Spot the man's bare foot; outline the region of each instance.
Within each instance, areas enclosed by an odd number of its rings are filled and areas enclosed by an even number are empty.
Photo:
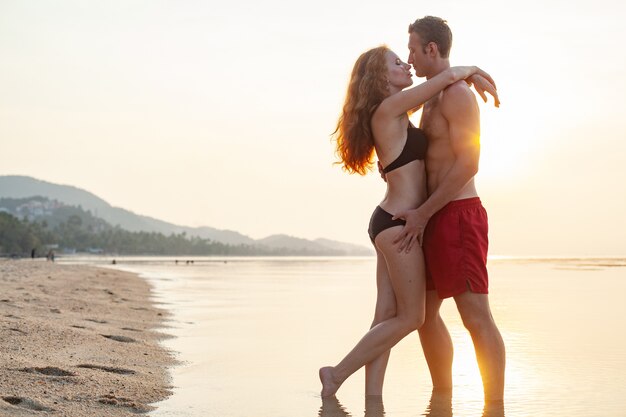
[[[319,373],[320,380],[323,386],[321,393],[321,397],[328,397],[334,395],[340,387],[341,383],[337,382],[333,375],[334,367],[329,366],[320,368]]]

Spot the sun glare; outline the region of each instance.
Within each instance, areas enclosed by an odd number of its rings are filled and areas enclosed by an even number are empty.
[[[471,386],[481,386],[482,382],[471,338],[467,332],[462,329],[458,332],[451,331],[451,336],[453,340],[454,350],[453,373],[453,379],[456,384]]]
[[[455,401],[470,402],[482,397],[482,380],[478,366],[471,337],[465,329],[459,328],[458,330],[450,329],[454,347],[453,378],[455,389]],[[532,359],[516,349],[519,344],[524,342],[519,340],[519,335],[503,332],[502,334],[507,347],[507,359],[505,381],[505,401],[507,396],[514,396],[520,398],[527,398],[533,396],[540,388],[541,379],[537,376]]]
[[[509,114],[504,113],[497,115],[487,113],[482,116],[481,141],[481,152],[479,176],[491,181],[508,181],[519,176],[524,172],[523,168],[527,166],[530,149],[530,144],[527,137],[529,132],[524,132],[514,128],[514,120]]]

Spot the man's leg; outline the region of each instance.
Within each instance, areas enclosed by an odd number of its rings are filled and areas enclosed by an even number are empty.
[[[485,403],[483,411],[482,417],[505,417],[505,411],[503,402],[496,402],[494,403]]]
[[[469,331],[473,341],[477,359],[483,382],[486,403],[503,402],[505,368],[505,347],[500,333],[493,319],[490,309],[487,294],[480,294],[468,291],[454,297],[464,325]]]
[[[424,325],[418,330],[422,347],[431,375],[434,390],[452,390],[452,376],[453,344],[449,333],[439,313],[442,300],[438,298],[436,291],[430,290],[426,292],[426,312]]]
[[[433,389],[430,400],[429,405],[426,411],[423,415],[433,417],[453,417],[452,402],[452,390],[441,390]]]

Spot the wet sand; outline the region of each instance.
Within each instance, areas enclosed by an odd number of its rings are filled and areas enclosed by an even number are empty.
[[[129,416],[155,409],[154,403],[171,395],[168,367],[175,363],[173,355],[160,345],[158,341],[168,336],[156,329],[163,328],[167,312],[154,306],[150,299],[150,285],[135,274],[85,266],[60,265],[50,262],[35,260],[0,260],[0,416],[30,416],[36,414],[73,416]]]

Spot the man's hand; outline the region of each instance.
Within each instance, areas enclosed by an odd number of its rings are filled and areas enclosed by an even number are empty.
[[[486,104],[487,98],[485,92],[491,95],[494,99],[494,103],[495,107],[499,107],[500,103],[498,95],[497,90],[494,83],[488,79],[479,74],[475,74],[470,77],[466,80],[472,83],[474,87],[477,92],[481,97]]]
[[[380,161],[377,161],[378,170],[381,177],[385,182],[387,182],[386,175],[383,170],[383,167]]]
[[[423,236],[426,225],[429,219],[421,213],[418,209],[407,210],[398,212],[393,216],[393,220],[400,218],[406,221],[406,223],[401,232],[394,238],[393,243],[395,244],[399,244],[398,252],[404,251],[408,253],[416,242],[421,246],[423,243]]]

